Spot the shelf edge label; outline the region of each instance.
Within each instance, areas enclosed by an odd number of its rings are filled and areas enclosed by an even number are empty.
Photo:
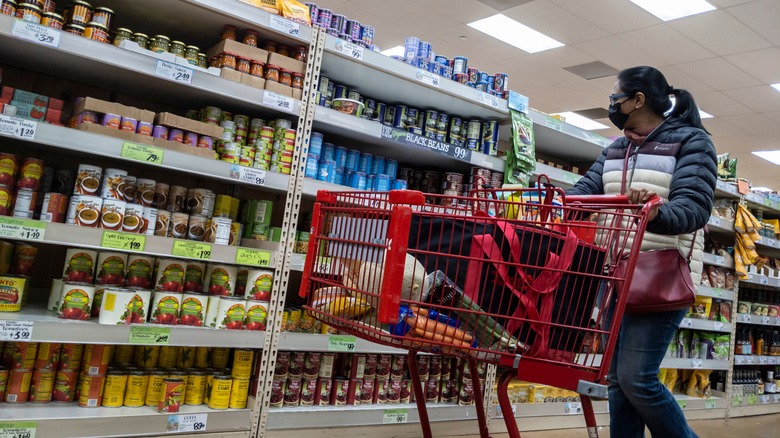
[[[130,326],[129,344],[154,345],[168,345],[170,341],[170,334],[171,330],[170,327],[138,326]]]
[[[2,320],[1,320],[0,321],[0,341],[30,341],[32,338],[34,323],[33,321]]]
[[[171,255],[176,256],[196,259],[205,260],[211,260],[212,245],[210,244],[191,241],[177,240],[174,241]]]
[[[13,117],[0,114],[0,134],[27,140],[34,140],[37,128],[37,122],[16,117]]]
[[[495,109],[499,109],[499,101],[497,96],[487,93],[480,91],[478,94],[478,102],[482,103]]]
[[[0,237],[29,240],[34,241],[45,241],[46,223],[39,221],[1,216],[0,219]]]
[[[528,114],[529,108],[529,98],[516,92],[509,90],[508,103],[509,108],[519,111],[523,113]]]
[[[206,431],[208,413],[201,413],[199,414],[171,415],[168,418],[166,432],[202,432]]]
[[[156,66],[155,75],[162,78],[181,83],[191,85],[194,74],[194,70],[174,63],[158,60]]]
[[[128,142],[124,142],[121,153],[122,157],[150,164],[163,165],[164,149],[157,147]]]
[[[266,171],[264,170],[238,165],[231,165],[230,178],[244,183],[262,186],[265,185]]]
[[[408,422],[408,409],[388,409],[383,411],[383,417],[382,424],[402,424]]]
[[[0,421],[0,438],[35,438],[36,436],[37,422],[29,421]]]
[[[348,352],[350,353],[355,352],[356,346],[356,337],[352,336],[330,336],[328,342],[328,352]]]
[[[338,39],[335,44],[335,50],[338,52],[358,61],[363,60],[363,55],[364,53],[363,48],[353,43]]]
[[[566,403],[564,406],[564,413],[568,415],[581,414],[583,413],[582,404],[578,402],[569,402],[571,403]]]
[[[290,113],[292,113],[294,105],[294,100],[290,97],[281,95],[277,93],[265,90],[263,93],[263,105],[271,108],[276,109]]]
[[[418,69],[416,75],[416,79],[420,82],[439,89],[442,77],[431,72],[424,70]]]
[[[241,265],[261,267],[270,267],[271,253],[267,251],[256,250],[247,248],[238,248],[236,254],[236,263]]]
[[[140,252],[144,251],[145,247],[146,236],[139,234],[133,234],[121,232],[108,231],[104,231],[101,242],[101,247],[105,248]]]
[[[12,35],[19,38],[34,42],[35,43],[52,47],[58,48],[60,44],[60,39],[61,33],[59,30],[28,21],[20,20],[16,20],[12,29]]]
[[[380,135],[383,139],[432,151],[439,154],[470,163],[472,158],[472,151],[466,148],[453,145],[436,140],[414,134],[388,126],[382,125]]]
[[[277,15],[270,15],[270,27],[275,30],[288,35],[298,37],[300,36],[300,25],[297,23],[286,19]]]

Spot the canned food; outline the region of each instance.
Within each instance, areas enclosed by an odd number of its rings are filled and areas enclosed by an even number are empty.
[[[167,373],[163,371],[154,370],[149,373],[148,384],[146,392],[145,402],[146,406],[153,406],[157,407],[163,401],[165,389],[165,385],[164,381],[167,377]]]
[[[248,330],[263,331],[266,327],[268,310],[270,303],[266,301],[256,301],[251,299],[246,301],[245,308],[244,327]]]
[[[233,378],[231,386],[231,389],[229,401],[229,409],[242,409],[246,408],[250,383],[250,379],[243,379]]]
[[[186,203],[187,211],[192,214],[205,216],[209,217],[213,214],[215,198],[216,198],[215,194],[209,190],[200,188],[188,189]]]
[[[100,218],[104,200],[96,196],[79,195],[71,197],[71,201],[67,218],[67,222],[80,226],[96,228],[100,225]]]
[[[73,401],[78,381],[79,374],[77,370],[61,369],[56,372],[51,399],[56,402],[66,402],[68,403]]]
[[[106,378],[104,375],[94,376],[90,376],[82,373],[79,380],[78,403],[81,407],[95,408],[100,406],[102,401],[102,396]]]
[[[113,354],[112,363],[123,365],[129,365],[133,363],[133,357],[135,349],[135,345],[116,345]]]
[[[102,400],[102,407],[121,407],[124,403],[126,388],[127,388],[128,374],[121,371],[112,371],[106,374]]]
[[[136,349],[136,364],[140,367],[146,369],[156,368],[157,367],[160,351],[160,346],[137,346]]]
[[[225,347],[216,347],[211,350],[212,356],[211,362],[211,366],[219,369],[227,367],[230,353],[230,349]]]
[[[157,367],[165,369],[170,369],[175,368],[178,351],[178,347],[174,346],[169,346],[165,345],[160,347],[159,358],[158,357]]]
[[[186,386],[186,393],[184,399],[184,404],[189,405],[200,405],[204,403],[204,398],[207,382],[207,377],[205,372],[199,371],[193,371],[188,374]]]
[[[176,363],[176,367],[186,370],[195,367],[196,351],[196,347],[182,346],[177,351]]]
[[[64,343],[61,347],[59,362],[59,370],[80,370],[83,359],[85,344],[74,344]]]
[[[36,204],[38,193],[30,189],[18,189],[16,194],[12,216],[16,218],[28,219],[32,219]]]
[[[13,262],[10,266],[10,272],[15,275],[29,276],[33,274],[33,266],[38,250],[34,246],[21,243],[17,243],[13,249]],[[26,299],[22,299],[22,304],[26,304]]]
[[[176,292],[180,293],[183,292],[183,286],[186,269],[186,264],[183,260],[169,259],[158,259],[159,264],[157,268],[157,274],[155,282],[155,290],[159,291]]]
[[[96,41],[104,43],[109,43],[109,33],[108,28],[104,25],[94,21],[88,23],[85,27],[83,37]]]
[[[32,370],[36,361],[37,353],[38,343],[34,342],[9,342],[4,346],[2,363],[7,366],[12,370],[23,369],[28,370]]]
[[[171,221],[172,213],[166,210],[159,209],[156,216],[154,230],[153,234],[157,236],[168,236],[171,225]]]
[[[126,204],[124,217],[122,223],[122,231],[130,233],[138,233],[142,227],[144,208],[141,204],[135,204],[130,203]]]
[[[132,254],[128,256],[125,283],[130,287],[147,289],[151,288],[152,282],[152,277],[154,266],[154,258],[149,256]]]
[[[65,223],[69,204],[68,196],[58,193],[51,192],[45,194],[41,211],[40,220],[44,222],[48,222]]]
[[[195,367],[199,369],[208,368],[209,364],[209,347],[197,347],[195,350]]]
[[[250,350],[235,349],[233,353],[233,361],[231,371],[231,376],[235,379],[249,379],[251,376],[254,357],[254,352]]]
[[[200,327],[204,325],[205,316],[204,315],[207,309],[208,303],[208,295],[199,293],[183,293],[179,317],[179,322],[181,325],[196,326]]]
[[[0,216],[10,216],[13,210],[13,192],[10,187],[0,186]]]
[[[178,412],[182,402],[182,392],[186,384],[183,379],[175,378],[167,378],[163,380],[163,397],[158,404],[158,409],[156,410],[160,413],[174,413]]]
[[[145,403],[145,399],[149,378],[149,376],[143,371],[130,371],[127,377],[127,381],[123,403],[124,406],[131,407],[142,407]]]
[[[218,375],[212,378],[211,389],[208,398],[208,407],[211,409],[229,409],[230,396],[232,385],[232,379],[230,376]]]
[[[228,265],[224,265],[210,264],[207,269],[203,287],[211,295],[232,296],[235,290],[237,273],[237,267]]]
[[[101,306],[98,323],[106,325],[116,325],[146,322],[146,310],[151,300],[152,291],[136,289],[132,290],[113,289],[109,289],[104,292],[104,296]]]
[[[96,288],[90,284],[71,282],[64,282],[59,301],[59,308],[58,317],[62,319],[88,320],[90,315],[93,300]]]
[[[242,298],[227,297],[223,296],[220,299],[217,314],[217,319],[216,328],[220,329],[237,330],[243,329],[243,322],[245,314],[245,300]]]
[[[114,345],[94,344],[89,344],[85,346],[81,369],[83,374],[92,376],[99,375],[103,375],[107,372],[109,364],[113,355]]]
[[[155,189],[152,206],[159,209],[164,209],[167,207],[168,203],[170,187],[168,184],[157,182],[155,185]]]
[[[189,217],[187,234],[187,238],[191,240],[199,241],[203,241],[205,238],[206,227],[206,223],[208,219],[204,216],[197,215],[193,215]]]
[[[16,312],[20,311],[24,300],[24,296],[27,289],[27,278],[20,276],[0,275],[0,312]]]
[[[181,213],[175,212],[171,214],[171,224],[169,228],[168,237],[172,237],[180,239],[185,239],[187,235],[187,230],[189,219],[189,215],[186,213]]]
[[[8,375],[8,381],[5,393],[5,401],[9,403],[24,403],[28,401],[33,371],[28,369],[11,369]]]
[[[206,263],[188,261],[186,267],[183,289],[184,292],[201,292],[203,288],[203,280],[206,268]]]
[[[61,343],[52,343],[44,342],[39,344],[34,367],[35,370],[50,371],[56,371],[59,362]]]
[[[181,293],[161,291],[156,291],[153,293],[150,322],[156,324],[175,325],[178,320]]]
[[[96,283],[103,285],[123,285],[125,274],[125,268],[128,259],[128,255],[124,253],[114,252],[104,252],[99,252],[97,259],[97,268]]]
[[[66,258],[63,276],[63,281],[91,283],[94,275],[97,256],[97,251],[85,249],[71,248],[66,251]]]

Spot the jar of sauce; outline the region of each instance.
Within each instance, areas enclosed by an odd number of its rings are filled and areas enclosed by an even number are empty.
[[[73,24],[68,24],[64,26],[63,30],[66,32],[77,35],[82,36],[84,35],[85,30],[84,26]]]
[[[37,6],[30,4],[25,3],[18,6],[16,10],[16,18],[26,21],[35,23],[40,25],[42,18],[42,10]]]
[[[300,73],[292,73],[292,88],[301,89],[303,89],[304,75]]]
[[[279,45],[277,49],[277,53],[283,56],[290,57],[290,49],[288,46],[284,45]]]
[[[114,11],[106,7],[98,7],[94,9],[92,17],[92,21],[99,23],[106,27],[108,29],[110,29],[113,23],[115,14],[114,15]]]
[[[300,46],[295,49],[294,58],[295,59],[302,62],[307,62],[308,50],[308,48],[304,46]]]
[[[186,47],[184,58],[191,64],[193,65],[197,65],[198,64],[198,60],[199,48],[196,46],[191,45]]]
[[[239,57],[238,56],[237,63],[237,70],[242,73],[249,74],[250,74],[251,68],[251,60],[247,58]]]
[[[93,21],[88,24],[85,28],[83,36],[86,38],[96,41],[107,43],[109,42],[109,33],[107,27],[99,23]]]
[[[44,13],[55,12],[56,10],[56,2],[52,0],[45,0],[40,3],[43,3],[42,9]]]
[[[154,52],[158,53],[162,53],[169,52],[171,45],[170,40],[167,36],[161,35],[156,35],[152,41],[150,42],[149,49]]]
[[[277,52],[277,43],[274,41],[266,40],[263,44],[263,49],[269,52],[273,53]]]
[[[143,33],[134,33],[132,39],[132,41],[136,42],[141,48],[146,49],[148,48],[149,44],[149,36]]]
[[[133,32],[129,29],[125,28],[118,28],[113,40],[113,44],[116,46],[120,45],[121,41],[126,40],[132,40],[133,36]]]
[[[271,81],[280,82],[280,68],[277,66],[269,64],[265,66],[265,79]]]
[[[292,72],[288,70],[284,69],[280,69],[279,83],[280,83],[287,86],[292,86]]]
[[[17,8],[17,3],[13,0],[7,0],[2,2],[0,6],[0,13],[4,15],[15,16]]]
[[[237,29],[235,26],[229,25],[225,25],[222,30],[221,33],[221,40],[231,40],[236,41],[237,39]]]
[[[66,15],[66,19],[69,24],[76,24],[82,26],[86,26],[91,21],[93,10],[92,6],[85,1],[79,0],[73,0]]]
[[[220,68],[227,68],[235,70],[237,69],[237,57],[234,53],[224,52],[221,57]]]
[[[40,24],[52,28],[62,30],[64,25],[64,18],[59,14],[52,12],[48,12],[43,15]]]
[[[247,45],[251,47],[258,47],[259,39],[259,37],[257,31],[251,30],[246,30],[245,33],[243,40],[243,44]]]
[[[263,78],[264,76],[264,69],[265,65],[264,63],[259,61],[253,60],[252,63],[250,73],[253,76]]]
[[[170,53],[180,57],[184,57],[185,55],[186,50],[186,46],[183,42],[179,41],[173,41],[170,45],[169,51]]]
[[[198,53],[197,60],[197,65],[202,68],[204,68],[204,69],[209,67],[209,63],[207,55],[203,53]]]

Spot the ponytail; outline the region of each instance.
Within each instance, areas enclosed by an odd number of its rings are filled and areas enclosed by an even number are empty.
[[[675,104],[669,117],[678,117],[691,126],[699,128],[710,134],[703,125],[701,119],[698,107],[691,93],[686,90],[680,89],[675,89],[670,86],[671,94],[675,96]]]

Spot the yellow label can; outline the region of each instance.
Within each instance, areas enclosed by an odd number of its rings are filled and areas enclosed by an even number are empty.
[[[158,362],[160,353],[160,346],[152,346],[146,345],[140,348],[142,348],[137,365],[143,368],[148,369],[157,367]]]
[[[216,368],[227,368],[230,351],[230,348],[224,348],[220,347],[218,348],[213,348],[211,352],[211,367]]]
[[[196,347],[191,347],[183,346],[178,348],[176,363],[177,368],[187,369],[191,368],[195,366],[196,358]]]
[[[148,387],[149,375],[143,371],[131,371],[128,375],[124,401],[124,406],[131,407],[139,407],[144,406],[147,388]]]
[[[184,404],[189,405],[200,405],[204,403],[207,383],[207,376],[205,372],[201,371],[192,371],[188,376],[187,381],[185,398],[184,399]]]
[[[150,371],[145,399],[146,406],[152,406],[157,407],[162,399],[163,398],[164,386],[163,381],[167,376],[169,374],[163,371],[156,370],[151,372]]]
[[[119,371],[108,372],[106,377],[103,392],[102,407],[123,407],[128,377],[126,373]]]
[[[208,407],[211,409],[228,409],[230,403],[230,399],[232,384],[232,380],[231,376],[219,375],[213,377],[211,390],[209,397]]]
[[[194,366],[199,369],[209,368],[209,347],[197,347],[195,351],[195,362]]]
[[[251,376],[254,353],[252,350],[245,350],[235,349],[234,354],[231,375],[233,379],[249,379]]]
[[[114,349],[113,356],[113,363],[118,364],[125,365],[134,363],[133,357],[135,350],[135,346],[131,345],[116,345]]]
[[[247,402],[250,383],[250,379],[239,379],[233,378],[232,383],[229,404],[229,408],[234,409],[242,409],[246,408]]]
[[[179,347],[173,346],[161,346],[160,349],[157,365],[160,368],[168,369],[176,367],[177,356]]]

